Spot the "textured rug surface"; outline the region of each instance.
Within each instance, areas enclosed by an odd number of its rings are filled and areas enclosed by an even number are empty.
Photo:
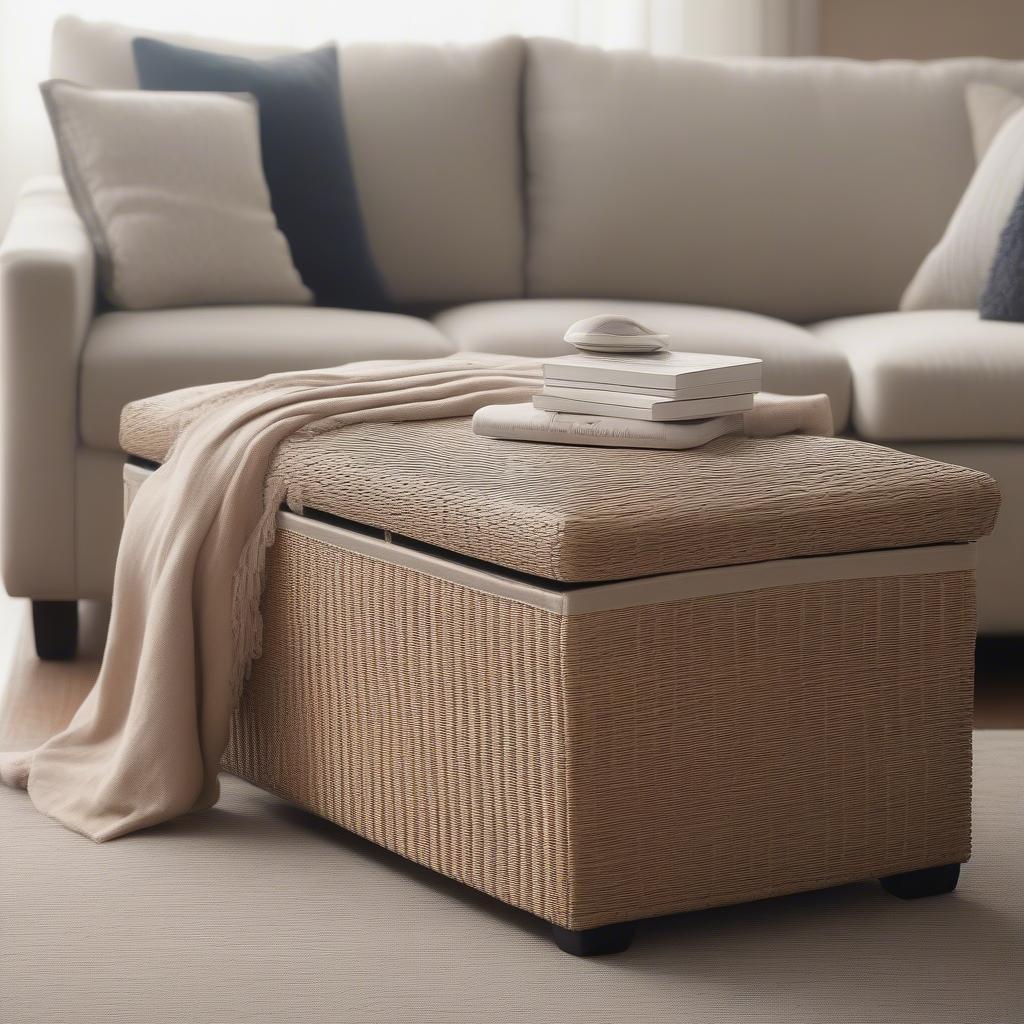
[[[39,815],[22,792],[0,790],[0,1019],[6,1024],[310,1022],[589,1022],[713,1022],[1005,1024],[1024,1018],[1024,731],[976,733],[975,853],[954,896],[903,904],[870,883],[644,923],[631,950],[618,957],[581,962],[556,951],[540,922],[400,860],[235,779],[224,777],[224,797],[217,809],[99,847]]]

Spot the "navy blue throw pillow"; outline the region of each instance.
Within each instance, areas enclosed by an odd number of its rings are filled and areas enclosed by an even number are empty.
[[[1024,191],[1022,191],[1001,234],[999,245],[987,283],[979,303],[979,311],[982,319],[1024,322]]]
[[[331,45],[308,52],[262,60],[216,54],[137,37],[132,44],[139,85],[148,90],[252,93],[259,104],[263,168],[278,226],[288,240],[295,266],[320,306],[380,310],[392,306],[373,260],[362,218],[343,119],[336,47]]]

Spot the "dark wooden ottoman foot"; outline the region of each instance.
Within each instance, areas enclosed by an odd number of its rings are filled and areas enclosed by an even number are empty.
[[[626,950],[631,945],[636,926],[628,922],[575,931],[551,924],[552,937],[560,949],[575,956],[587,957],[618,953]]]
[[[76,601],[32,600],[33,625],[36,651],[39,658],[46,661],[60,661],[73,659],[76,653],[78,634],[78,606]]]
[[[956,888],[960,872],[960,864],[947,864],[888,876],[880,879],[881,884],[887,892],[902,899],[908,900],[950,893]]]

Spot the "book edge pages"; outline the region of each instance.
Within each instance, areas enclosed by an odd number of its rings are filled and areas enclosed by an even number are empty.
[[[676,387],[661,388],[649,386],[600,381],[586,381],[565,377],[544,375],[544,384],[546,388],[550,387],[605,391],[616,393],[645,395],[675,399],[726,397],[737,394],[753,393],[760,390],[760,377],[740,380],[729,380],[718,382],[705,382],[697,384],[682,384]]]
[[[533,397],[534,407],[547,412],[573,413],[592,416],[646,420],[653,422],[685,422],[689,420],[706,419],[741,413],[753,408],[753,395],[748,396],[750,401],[737,408],[693,411],[692,415],[678,415],[679,410],[668,411],[663,404],[655,404],[649,407],[622,405],[564,398],[557,396],[540,394]],[[717,401],[717,399],[701,399],[696,401]]]
[[[637,369],[573,366],[574,371],[579,375],[575,379],[586,381],[594,380],[601,383],[642,385],[656,383],[667,383],[672,390],[688,383],[717,384],[725,380],[746,380],[759,391],[762,376],[760,367],[741,377],[724,376],[725,371],[734,368],[703,368],[699,370],[661,369],[652,368]],[[542,367],[542,374],[546,380],[550,372],[546,362]],[[564,373],[565,364],[561,364],[556,368]]]
[[[587,382],[575,384],[552,383],[545,380],[542,394],[577,401],[589,401],[605,404],[638,408],[646,408],[661,404],[673,402],[706,402],[742,398],[756,393],[745,386],[717,394],[697,395],[672,393],[651,394],[647,392],[616,390],[612,387],[606,388],[596,388],[589,386],[578,386]]]
[[[756,357],[736,356],[691,352],[653,353],[649,356],[576,353],[544,360],[542,364],[542,373],[547,376],[549,367],[554,367],[556,374],[560,368],[570,367],[584,375],[583,379],[597,378],[612,382],[621,381],[625,377],[640,374],[661,379],[699,379],[709,384],[722,379],[760,379],[764,360]],[[686,358],[707,361],[703,364],[685,363]]]

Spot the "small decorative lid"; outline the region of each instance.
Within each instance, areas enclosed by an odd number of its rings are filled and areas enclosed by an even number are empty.
[[[564,337],[565,342],[582,351],[605,353],[640,354],[667,350],[668,335],[656,333],[628,316],[616,314],[601,314],[579,320],[570,326]]]

